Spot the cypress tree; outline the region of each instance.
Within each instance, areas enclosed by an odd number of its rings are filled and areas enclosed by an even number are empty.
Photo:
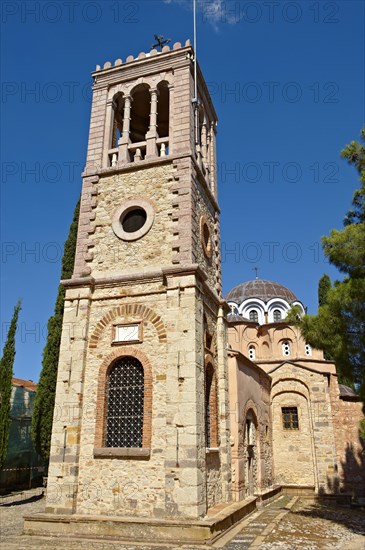
[[[13,367],[15,356],[15,337],[19,312],[21,308],[20,300],[15,307],[8,333],[7,338],[3,351],[3,355],[0,361],[0,468],[2,467],[7,452],[8,444],[10,417],[10,404],[12,387]]]
[[[326,274],[324,274],[319,281],[318,288],[318,302],[319,306],[323,306],[327,303],[327,299],[328,293],[331,288],[331,282],[329,276]]]
[[[52,427],[54,409],[59,355],[62,329],[64,306],[65,290],[61,283],[58,288],[58,292],[55,305],[54,314],[49,319],[47,340],[43,352],[42,367],[35,400],[32,421],[32,438],[37,451],[47,463],[49,459]],[[61,279],[68,279],[72,277],[76,247],[80,200],[79,200],[75,208],[72,222],[70,227],[69,234],[64,246],[64,252],[62,260]]]

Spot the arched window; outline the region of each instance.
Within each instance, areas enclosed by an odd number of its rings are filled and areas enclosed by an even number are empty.
[[[290,343],[289,341],[284,341],[282,344],[282,352],[283,356],[290,356],[291,352],[291,348]]]
[[[143,367],[139,360],[133,357],[123,357],[116,361],[110,370],[107,377],[107,406],[106,429],[105,446],[110,447],[135,448],[142,447],[143,435],[144,391],[144,372]]]
[[[250,361],[251,360],[255,360],[256,356],[256,350],[254,345],[250,345],[248,349],[248,353]]]
[[[169,137],[169,113],[170,107],[168,82],[162,81],[157,85],[157,89],[159,94],[158,99],[158,114],[157,118],[158,138]]]
[[[209,363],[206,368],[205,375],[205,424],[206,446],[208,448],[214,448],[218,447],[218,412],[216,379],[213,366]]]
[[[133,90],[132,95],[131,121],[130,122],[130,139],[131,143],[144,142],[146,139],[146,135],[148,131],[150,123],[150,107],[151,99],[149,87],[145,84],[140,84]]]
[[[114,96],[112,105],[113,105],[114,116],[113,123],[112,136],[112,140],[110,148],[116,148],[118,145],[118,141],[122,134],[123,123],[124,109],[124,104],[125,102],[123,94],[120,92]]]
[[[251,321],[258,322],[258,314],[257,310],[251,310],[249,313],[249,318]]]
[[[273,312],[273,318],[274,322],[277,322],[281,320],[282,319],[282,315],[280,310],[279,309],[275,309]]]

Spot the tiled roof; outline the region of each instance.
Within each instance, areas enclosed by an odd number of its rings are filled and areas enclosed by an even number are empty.
[[[37,384],[30,380],[25,380],[17,378],[12,378],[12,385],[20,387],[24,387],[26,389],[30,391],[36,391],[37,389]]]
[[[359,397],[357,393],[351,388],[345,385],[341,384],[339,384],[340,397],[348,397],[357,398]]]
[[[227,315],[227,319],[228,323],[243,322],[241,321],[251,322],[250,319],[235,313],[234,314],[230,313]]]
[[[260,299],[266,303],[273,298],[281,298],[287,301],[289,304],[298,300],[294,293],[290,290],[282,285],[276,282],[257,279],[240,284],[229,291],[225,298],[228,301],[233,301],[240,304],[245,300],[249,298],[256,298]]]

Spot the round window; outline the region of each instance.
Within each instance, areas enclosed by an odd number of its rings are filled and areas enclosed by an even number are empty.
[[[151,229],[154,219],[154,209],[151,203],[144,199],[129,199],[121,204],[119,208],[114,212],[112,224],[112,228],[117,237],[123,240],[128,241],[136,240],[144,236]]]
[[[142,208],[137,207],[122,214],[120,218],[120,222],[124,231],[128,233],[132,233],[141,229],[144,225],[147,219],[147,215],[146,211]]]
[[[201,240],[204,252],[207,257],[210,258],[212,257],[212,240],[209,227],[204,215],[201,219],[200,222],[200,226]]]

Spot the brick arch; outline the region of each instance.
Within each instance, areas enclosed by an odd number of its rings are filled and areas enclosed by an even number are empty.
[[[271,392],[271,399],[273,400],[275,396],[280,393],[287,392],[292,392],[295,390],[292,388],[296,388],[296,393],[301,393],[307,399],[309,399],[310,391],[307,379],[306,381],[300,372],[293,377],[289,376],[284,376],[279,378],[272,383]]]
[[[250,411],[248,410],[252,410],[254,414],[256,421],[257,426],[259,422],[259,416],[258,409],[256,404],[252,399],[248,399],[245,404],[244,408],[243,409],[243,418],[245,421],[248,412]]]
[[[107,377],[110,369],[117,360],[124,357],[133,357],[139,360],[143,367],[144,373],[144,402],[142,448],[150,448],[151,444],[152,428],[152,389],[153,385],[152,374],[152,367],[147,355],[140,350],[136,348],[128,346],[128,347],[119,348],[113,351],[105,357],[99,369],[97,393],[96,416],[95,439],[95,448],[101,448],[105,446],[105,429],[107,410],[107,397],[106,393]]]
[[[166,342],[167,336],[165,326],[160,316],[151,309],[141,304],[133,304],[124,304],[108,311],[97,324],[90,338],[89,348],[96,348],[103,331],[106,327],[118,317],[125,316],[142,318],[143,320],[150,321],[154,326],[156,330],[158,338],[160,342]]]
[[[210,445],[211,448],[217,448],[219,445],[218,413],[218,385],[217,374],[213,356],[209,353],[205,353],[204,362],[205,369],[204,382],[205,409],[207,405],[207,398],[209,399],[210,417],[209,433]],[[207,379],[209,375],[211,378],[211,384],[209,396],[207,394]]]

